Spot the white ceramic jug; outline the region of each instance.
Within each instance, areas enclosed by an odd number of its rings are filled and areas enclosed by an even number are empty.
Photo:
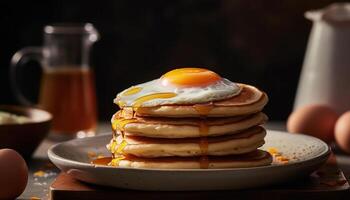
[[[309,11],[304,14],[306,18],[313,21],[313,25],[310,36],[304,61],[301,75],[295,100],[294,109],[304,105],[316,103],[325,104],[330,106],[339,113],[350,110],[350,3],[337,3],[329,6],[321,10]]]

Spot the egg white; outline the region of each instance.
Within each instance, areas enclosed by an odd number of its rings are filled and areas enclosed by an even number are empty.
[[[176,93],[176,97],[166,98],[158,98],[143,102],[140,107],[152,107],[161,105],[176,104],[189,104],[204,103],[226,99],[234,96],[239,94],[241,89],[238,84],[232,82],[227,79],[223,78],[215,83],[204,87],[186,87],[164,86],[161,84],[160,79],[157,79],[147,82],[133,86],[133,87],[137,87],[142,88],[139,92],[131,95],[122,95],[131,88],[127,89],[118,94],[116,98],[114,99],[114,103],[118,104],[121,100],[125,106],[133,106],[134,102],[140,97],[152,94],[163,93]]]

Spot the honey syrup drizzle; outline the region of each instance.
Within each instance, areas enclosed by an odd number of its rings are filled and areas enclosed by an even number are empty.
[[[200,168],[204,169],[208,168],[209,164],[209,161],[207,156],[208,152],[208,142],[207,135],[208,137],[209,128],[207,122],[205,118],[201,118],[198,125],[199,127],[199,132],[200,136],[199,145],[201,152],[201,156],[199,161],[200,163]]]
[[[123,139],[121,143],[119,145],[116,151],[115,152],[115,153],[120,154],[124,153],[123,152],[123,150],[126,146],[128,144],[126,140],[125,141],[125,137],[123,137]]]
[[[136,99],[133,103],[132,107],[137,109],[139,107],[145,102],[148,101],[155,99],[171,98],[176,96],[177,94],[175,93],[167,92],[165,93],[159,93],[151,94],[143,96],[140,97]]]
[[[126,102],[121,100],[120,99],[117,103],[118,106],[122,108],[126,106]]]
[[[126,107],[126,102],[122,101],[118,101],[118,105],[122,108],[122,113],[124,118],[124,114],[127,114],[127,118],[125,118],[119,119],[114,116],[113,115],[112,125],[112,129],[114,132],[114,136],[116,136],[116,132],[120,130],[122,137],[122,141],[119,145],[115,151],[115,145],[112,144],[111,152],[115,155],[116,155],[118,156],[113,156],[113,158],[109,164],[109,165],[118,166],[118,163],[125,158],[122,154],[123,153],[123,149],[127,146],[127,142],[125,138],[125,126],[130,123],[137,122],[137,121],[134,116],[137,109],[139,107],[145,102],[151,100],[159,98],[171,98],[176,96],[176,93],[156,93],[158,94],[153,94],[147,95],[140,97],[134,101],[130,112],[127,106]],[[133,87],[123,93],[122,95],[126,96],[135,94],[142,90],[142,88],[138,87]]]
[[[214,107],[213,103],[211,101],[210,103],[202,104],[197,104],[193,105],[193,107],[199,115],[206,117],[209,113]]]
[[[111,162],[107,165],[114,166],[119,166],[119,162],[125,158],[124,155],[121,154],[116,157],[112,158]]]
[[[124,96],[128,96],[133,95],[141,91],[143,89],[140,87],[132,87],[128,89],[120,95]]]
[[[209,160],[207,155],[208,153],[208,145],[209,147],[207,136],[208,136],[209,128],[206,118],[210,112],[214,107],[213,103],[212,102],[208,102],[210,103],[198,104],[193,105],[193,107],[199,115],[200,115],[201,119],[199,123],[199,127],[200,137],[199,145],[201,150],[201,154],[202,154],[199,160],[200,164],[200,168],[205,169],[207,169],[209,166]]]
[[[143,96],[140,97],[135,100],[130,107],[132,107],[135,112],[137,109],[137,108],[141,107],[144,102],[149,101],[155,99],[162,99],[171,98],[177,96],[177,94],[175,93],[170,92],[167,92],[163,93],[158,93],[150,94]],[[130,95],[135,94],[140,91],[141,91],[142,88],[134,87],[136,88],[131,88],[131,89],[125,92],[121,95],[127,96]],[[122,100],[119,100],[117,103],[120,108],[123,108],[128,106],[126,102]],[[125,95],[124,93],[125,93],[127,94]]]
[[[208,153],[208,145],[209,147],[207,136],[208,138],[209,127],[206,118],[210,112],[214,107],[213,103],[211,101],[210,103],[200,104],[196,104],[192,106],[201,117],[198,125],[199,127],[199,132],[200,136],[199,145],[201,152],[201,156],[199,160],[200,164],[200,168],[205,169],[209,168],[209,160],[207,155]]]
[[[125,118],[119,119],[115,117],[117,116],[113,116],[112,125],[112,129],[114,133],[115,138],[117,134],[117,131],[120,131],[122,136],[122,141],[118,146],[116,150],[117,141],[113,141],[110,150],[111,148],[111,152],[113,155],[113,157],[109,164],[110,165],[114,166],[118,166],[119,162],[124,159],[124,158],[123,154],[122,156],[123,150],[127,145],[128,144],[125,138],[125,126],[130,123],[132,123],[138,121],[134,118],[128,119],[123,119]]]
[[[130,123],[137,122],[137,120],[135,119],[115,119],[114,121],[113,119],[112,125],[112,129],[115,131],[119,130],[120,131],[124,132],[125,130],[125,126]]]
[[[113,137],[111,144],[110,143],[110,148],[109,148],[112,154],[116,153],[115,152],[115,150],[117,143],[116,141]]]
[[[91,164],[100,165],[109,165],[109,163],[114,159],[111,157],[103,157],[101,158],[97,158],[91,161]]]
[[[208,156],[204,155],[206,156],[201,156],[199,161],[200,163],[200,168],[203,169],[208,169],[209,167],[209,160]]]
[[[133,117],[138,109],[144,102],[159,98],[171,98],[176,96],[176,93],[158,93],[154,94],[147,95],[140,97],[133,102],[131,109],[132,109],[131,113],[132,117],[120,119],[114,119],[112,122],[112,128],[115,133],[118,129],[122,134],[123,139],[115,152],[120,156],[113,157],[109,164],[110,165],[117,166],[120,161],[125,158],[122,154],[123,150],[127,144],[125,137],[124,130],[125,132],[125,127],[128,123],[132,123],[138,121]],[[198,113],[202,117],[198,124],[200,137],[199,144],[200,149],[202,154],[199,161],[200,163],[200,168],[209,168],[209,160],[207,155],[208,153],[208,139],[207,139],[209,128],[206,121],[206,117],[213,108],[214,107],[212,102],[205,104],[196,104],[192,106]],[[139,92],[141,88],[135,87],[130,89],[123,93],[124,96],[135,94]],[[118,104],[122,109],[122,113],[127,106],[124,101],[119,101]]]

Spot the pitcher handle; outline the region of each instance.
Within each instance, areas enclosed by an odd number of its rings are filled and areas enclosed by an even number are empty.
[[[22,66],[27,62],[30,60],[34,60],[40,62],[43,56],[43,51],[42,47],[26,47],[16,52],[13,56],[11,60],[10,67],[10,78],[12,90],[16,98],[19,102],[20,103],[24,105],[31,106],[36,105],[37,104],[33,103],[26,98],[21,91],[18,85],[17,80],[17,71],[18,67]]]

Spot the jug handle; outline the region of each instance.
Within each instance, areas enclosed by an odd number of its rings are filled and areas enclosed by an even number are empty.
[[[19,87],[17,81],[17,71],[18,67],[22,66],[27,62],[30,60],[38,61],[40,63],[41,60],[43,56],[43,51],[42,47],[26,47],[16,52],[13,56],[11,60],[10,67],[10,75],[11,87],[16,99],[22,104],[28,106],[35,106],[36,104],[30,101],[24,96]]]

